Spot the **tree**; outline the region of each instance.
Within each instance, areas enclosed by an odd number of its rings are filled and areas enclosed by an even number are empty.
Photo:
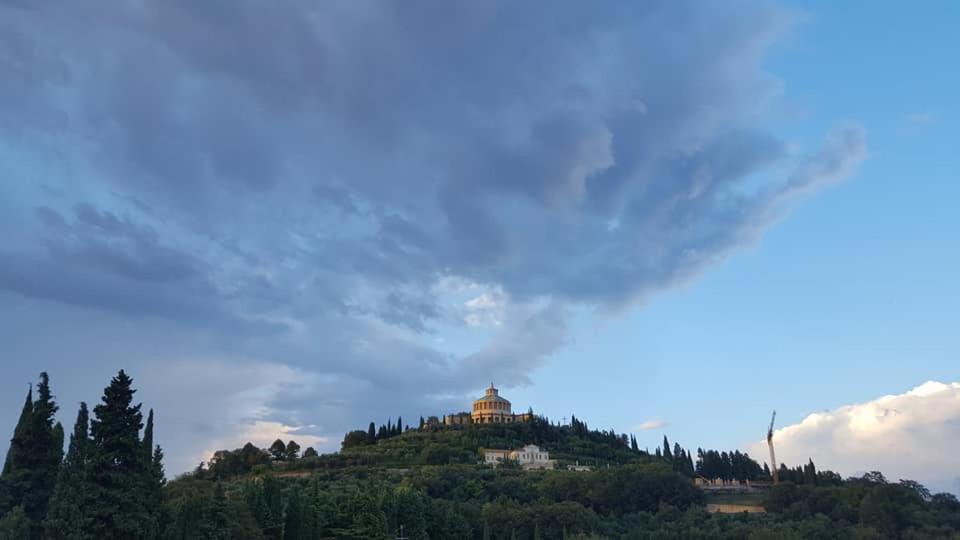
[[[61,468],[57,483],[44,524],[46,536],[53,539],[73,540],[83,538],[82,531],[89,529],[89,518],[85,510],[87,506],[86,498],[89,493],[89,468],[92,450],[89,435],[89,423],[87,403],[81,402],[71,437],[67,454]]]
[[[288,461],[294,461],[299,459],[301,449],[300,445],[293,440],[290,440],[286,446],[285,455],[285,459]]]
[[[31,532],[31,522],[22,506],[17,506],[0,518],[0,539],[21,540],[30,538]]]
[[[396,434],[398,435],[403,433],[403,429],[402,416],[398,416],[398,418],[396,426]]]
[[[377,436],[375,424],[374,422],[370,422],[367,432],[367,440],[370,445],[376,442]]]
[[[132,379],[121,369],[105,390],[101,402],[94,409],[95,419],[90,423],[93,449],[90,470],[91,492],[89,510],[91,518],[90,534],[98,538],[142,538],[154,535],[158,527],[154,510],[149,507],[151,503],[150,496],[144,491],[144,479],[149,471],[144,457],[145,453],[140,437],[142,422],[141,404],[133,405],[133,397],[136,391],[132,387]]]
[[[663,440],[663,449],[662,456],[666,459],[672,461],[673,458],[668,440],[665,434]]]
[[[355,430],[345,434],[342,444],[342,449],[347,449],[368,444],[366,432],[359,430]]]
[[[318,453],[313,447],[309,447],[304,451],[303,456],[305,458],[318,457]]]
[[[20,505],[30,523],[32,537],[39,537],[43,519],[47,513],[50,498],[54,490],[63,454],[63,437],[62,426],[58,427],[54,424],[54,416],[58,408],[49,386],[49,378],[46,372],[41,372],[37,386],[37,399],[33,400],[33,389],[29,389],[0,478],[0,514]]]
[[[286,458],[286,446],[281,439],[276,439],[270,447],[269,451],[272,457],[276,461],[284,461]]]
[[[27,476],[28,456],[32,442],[33,422],[32,418],[33,412],[32,386],[30,386],[10,443],[3,469],[0,473],[0,514],[3,514],[22,503],[23,493],[29,486],[29,480]]]

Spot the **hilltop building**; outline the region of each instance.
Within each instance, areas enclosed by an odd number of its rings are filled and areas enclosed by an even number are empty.
[[[474,401],[471,416],[471,423],[511,423],[527,421],[531,419],[531,413],[513,414],[510,401],[500,396],[497,388],[491,382],[491,386],[487,388],[484,396]]]
[[[457,425],[467,425],[471,423],[471,414],[468,412],[461,412],[445,415],[444,420],[444,424],[448,426]]]
[[[527,422],[533,419],[533,411],[517,414],[513,413],[510,401],[499,395],[499,390],[491,383],[490,387],[486,389],[484,396],[474,400],[471,413],[466,411],[447,414],[440,418],[433,416],[428,417],[422,427],[428,429],[437,429],[441,427],[464,426],[472,424],[509,423]]]
[[[525,470],[542,469],[554,469],[556,466],[556,460],[549,459],[549,454],[546,450],[534,445],[527,445],[521,448],[513,450],[493,449],[481,449],[484,456],[484,463],[494,467],[508,460],[516,462]]]

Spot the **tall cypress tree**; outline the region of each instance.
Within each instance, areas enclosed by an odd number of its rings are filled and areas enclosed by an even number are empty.
[[[31,536],[39,539],[43,519],[47,512],[48,503],[55,487],[63,452],[63,441],[62,428],[55,428],[54,417],[58,407],[52,396],[47,373],[42,372],[37,387],[37,400],[32,400],[32,389],[28,393],[11,445],[0,481],[0,513],[21,504],[31,524]]]
[[[67,453],[59,474],[57,485],[51,500],[44,527],[47,538],[62,540],[79,540],[85,537],[83,532],[89,528],[89,517],[85,511],[87,504],[85,498],[89,493],[89,468],[92,448],[89,436],[89,424],[87,404],[81,401]]]
[[[138,538],[149,537],[156,528],[143,480],[147,473],[140,433],[143,424],[140,404],[133,404],[132,379],[121,369],[105,390],[101,403],[94,408],[95,419],[91,422],[92,443],[93,447],[90,470],[92,501],[89,507],[91,520],[90,533],[96,538]]]
[[[0,477],[0,514],[5,514],[14,507],[22,503],[23,492],[27,488],[26,467],[26,462],[31,442],[33,427],[33,409],[32,386],[30,386],[17,424],[14,431]]]
[[[377,436],[375,424],[374,422],[370,422],[367,433],[367,441],[370,445],[376,442]]]
[[[664,436],[663,441],[663,457],[668,460],[672,461],[673,458],[668,440],[665,434]]]
[[[162,503],[162,489],[165,482],[162,461],[163,454],[159,445],[154,445],[154,411],[150,408],[148,415],[141,445],[141,457],[143,464],[142,479],[146,508],[151,515],[153,522],[158,523],[160,507]]]

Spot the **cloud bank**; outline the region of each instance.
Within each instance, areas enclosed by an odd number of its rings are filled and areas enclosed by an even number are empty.
[[[0,333],[29,364],[16,363],[0,391],[13,391],[42,367],[55,375],[81,360],[90,368],[143,367],[140,383],[159,409],[176,410],[202,392],[191,385],[175,386],[185,376],[204,378],[225,361],[240,373],[254,371],[261,390],[238,397],[232,382],[203,387],[220,398],[216,410],[193,411],[226,433],[260,422],[315,427],[314,436],[333,439],[402,402],[410,415],[463,406],[467,394],[493,378],[505,385],[529,384],[532,373],[569,340],[568,317],[579,310],[618,311],[700,274],[711,265],[752,244],[802,196],[843,179],[866,155],[865,133],[857,125],[839,125],[817,146],[799,146],[771,132],[768,107],[783,95],[783,84],[762,68],[766,52],[792,25],[793,15],[774,1],[609,3],[598,6],[572,2],[409,2],[393,5],[364,1],[174,2],[115,2],[108,7],[65,2],[0,4],[0,176],[0,227],[9,240],[0,249]],[[161,424],[174,471],[208,447],[186,428]],[[150,366],[182,361],[180,375]],[[243,400],[241,417],[220,415]],[[290,371],[304,389],[286,391]]]
[[[847,476],[878,470],[893,480],[908,479],[919,481],[933,490],[960,493],[960,470],[957,466],[957,449],[960,445],[960,383],[945,383],[929,381],[902,394],[884,396],[868,402],[840,407],[834,410],[810,414],[799,423],[776,430],[774,436],[777,459],[791,465],[806,463],[811,457],[816,463]],[[758,441],[750,446],[750,454],[760,456],[766,455],[766,441]]]

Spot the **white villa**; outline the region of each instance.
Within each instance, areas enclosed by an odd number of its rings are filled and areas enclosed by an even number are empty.
[[[485,464],[495,466],[507,460],[517,462],[524,470],[541,469],[554,469],[557,461],[549,459],[549,454],[546,450],[534,445],[527,445],[521,448],[513,450],[493,449],[482,449]]]

